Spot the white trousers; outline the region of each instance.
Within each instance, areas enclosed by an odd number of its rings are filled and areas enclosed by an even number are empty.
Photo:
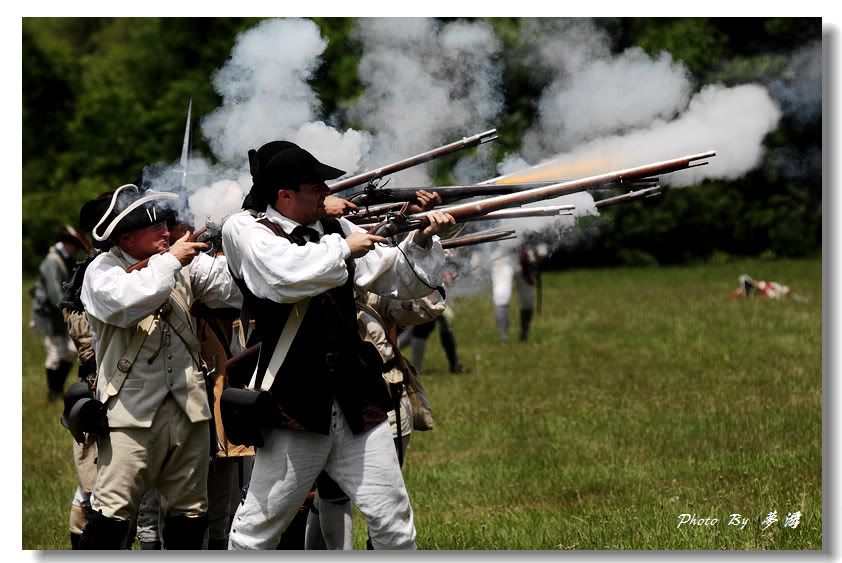
[[[43,342],[46,353],[45,362],[45,369],[58,369],[61,361],[72,362],[76,359],[76,349],[71,339],[66,334],[59,334],[61,335],[43,336]]]
[[[495,306],[507,306],[511,299],[513,279],[517,286],[520,309],[534,309],[534,288],[526,280],[523,275],[520,265],[517,265],[511,260],[507,258],[495,260],[492,265],[492,286],[493,302]]]
[[[338,405],[334,402],[329,436],[313,433],[281,429],[270,429],[263,432],[265,446],[256,450],[253,470],[246,498],[237,510],[229,537],[229,549],[275,549],[283,532],[293,519],[320,472],[324,469],[365,516],[374,549],[416,549],[414,518],[398,461],[388,422],[384,422],[364,433],[353,435]]]

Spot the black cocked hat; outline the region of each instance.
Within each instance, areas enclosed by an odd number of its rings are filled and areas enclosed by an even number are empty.
[[[300,184],[325,182],[341,176],[346,172],[320,162],[311,153],[289,141],[272,141],[255,150],[249,150],[249,160],[253,183],[252,189],[244,202],[243,207],[262,211],[266,205],[273,202],[276,190],[282,187],[295,188]]]
[[[92,205],[87,209],[83,206],[82,213],[88,213],[93,216],[82,219],[80,213],[80,221],[86,224],[95,217],[96,221],[91,230],[93,238],[98,241],[110,240],[114,241],[119,235],[154,225],[160,222],[175,219],[177,211],[170,205],[179,197],[175,194],[167,192],[158,192],[151,190],[144,191],[133,184],[127,184],[117,189],[104,203],[98,199],[87,203]]]

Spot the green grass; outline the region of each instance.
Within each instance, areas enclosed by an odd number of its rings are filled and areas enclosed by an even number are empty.
[[[450,375],[435,332],[429,344],[424,379],[434,410],[436,430],[413,435],[404,471],[415,513],[419,549],[513,549],[524,550],[589,549],[821,549],[822,304],[820,259],[793,261],[749,261],[694,267],[544,273],[543,310],[535,317],[529,343],[516,341],[516,302],[511,310],[514,342],[498,344],[489,294],[456,301],[455,330],[462,362],[471,370],[467,374]],[[74,487],[70,435],[58,425],[61,405],[47,402],[40,345],[29,330],[24,330],[23,548],[30,549],[67,549],[67,512]],[[785,283],[810,299],[807,303],[729,300],[740,273]],[[721,520],[715,527],[676,526],[682,512]],[[363,548],[365,534],[360,515],[355,513],[355,546]],[[733,512],[750,519],[743,530],[725,525]],[[787,512],[802,512],[797,529],[782,527]],[[763,531],[760,522],[774,509],[781,520]]]

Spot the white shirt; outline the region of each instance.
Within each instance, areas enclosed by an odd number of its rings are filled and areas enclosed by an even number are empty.
[[[250,211],[244,210],[230,215],[224,222],[222,226],[222,241],[223,249],[228,248],[233,248],[241,238],[243,232],[250,224],[256,222]],[[229,254],[224,251],[227,259],[227,263],[232,272],[235,272],[240,277],[241,266],[238,254]]]
[[[169,252],[150,257],[147,267],[130,273],[126,272],[124,268],[115,258],[123,258],[131,264],[139,262],[114,245],[110,251],[97,256],[88,267],[82,284],[81,299],[87,313],[106,323],[123,328],[129,327],[151,314],[166,301],[175,286],[175,276],[183,269],[177,258]],[[211,257],[200,252],[189,265],[189,273],[195,300],[202,301],[212,308],[225,307],[241,308],[242,296],[227,268],[227,262],[224,256]]]
[[[339,234],[323,235],[318,242],[300,246],[274,234],[270,229],[252,219],[250,223],[237,214],[236,222],[228,232],[239,231],[239,240],[223,237],[223,248],[235,275],[241,277],[256,296],[281,303],[292,303],[321,294],[346,282],[349,273],[345,262],[350,256],[350,247]],[[358,288],[382,295],[410,299],[428,295],[434,287],[440,285],[445,256],[437,237],[433,237],[430,248],[426,249],[415,243],[410,235],[399,245],[407,257],[397,248],[378,245],[364,256],[355,260],[354,284]],[[299,224],[268,206],[265,217],[289,233]],[[365,230],[340,217],[339,222],[345,235]],[[319,220],[308,226],[323,234],[324,230]]]

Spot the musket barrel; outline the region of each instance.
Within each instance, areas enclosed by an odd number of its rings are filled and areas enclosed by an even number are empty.
[[[621,203],[642,199],[660,194],[660,186],[653,187],[631,192],[594,202],[597,209],[601,209]]]
[[[706,163],[693,163],[699,160],[715,156],[714,150],[678,158],[569,181],[562,182],[517,193],[492,197],[478,201],[439,208],[435,210],[449,213],[458,222],[464,222],[467,218],[487,214],[493,211],[557,197],[597,185],[613,182],[633,181],[701,165]],[[405,217],[406,223],[404,227],[397,228],[384,221],[369,231],[372,234],[384,234],[389,237],[411,227],[425,226],[430,223],[426,216],[431,212],[429,211]]]
[[[330,187],[330,193],[332,194],[342,190],[364,184],[382,177],[460,150],[488,142],[497,139],[496,128],[486,131],[437,148],[391,164],[337,182]]]
[[[561,196],[593,186],[601,184],[649,177],[655,175],[673,172],[691,167],[694,161],[715,156],[714,151],[697,154],[602,174],[575,180],[566,181],[517,193],[492,197],[475,202],[471,202],[436,209],[450,214],[458,221],[470,216],[486,214],[493,211]],[[415,218],[421,218],[427,215],[429,211],[411,216]]]
[[[443,203],[448,203],[473,197],[503,195],[556,184],[559,181],[543,181],[539,182],[513,183],[509,184],[485,184],[417,187],[383,188],[366,190],[349,195],[346,199],[358,205],[368,206],[372,208],[382,204],[416,200],[416,191],[422,190],[439,193]],[[616,189],[620,187],[638,187],[642,188],[657,185],[657,179],[640,179],[623,182],[610,182],[603,184],[573,189],[569,193],[580,191],[600,189]]]
[[[505,209],[494,211],[484,215],[480,215],[464,219],[464,221],[523,218],[549,216],[571,215],[576,205],[560,205],[554,206],[523,208]]]
[[[440,242],[444,249],[454,248],[476,244],[487,242],[492,242],[516,238],[516,230],[491,230],[453,238],[444,240]]]

